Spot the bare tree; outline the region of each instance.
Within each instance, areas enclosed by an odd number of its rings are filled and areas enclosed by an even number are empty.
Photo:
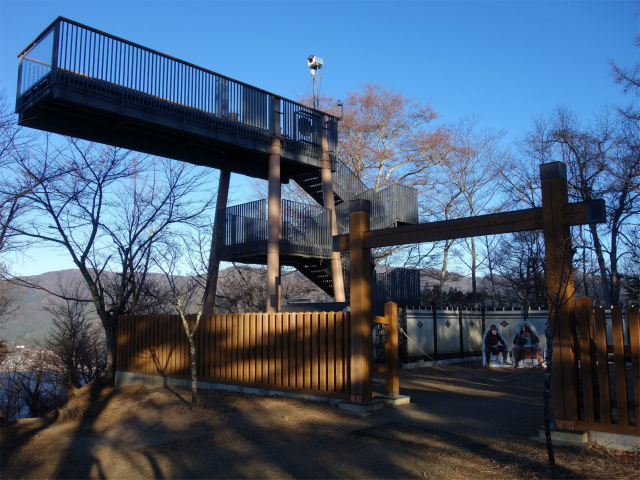
[[[52,315],[52,323],[49,332],[42,343],[42,347],[49,353],[49,362],[61,371],[67,390],[67,398],[71,399],[77,390],[95,378],[106,369],[106,349],[103,332],[89,315],[89,303],[75,300],[84,297],[81,284],[74,285],[60,285],[59,292],[68,299],[62,300],[55,298],[49,298],[43,308]]]
[[[462,119],[448,130],[448,149],[440,162],[430,170],[431,182],[431,199],[430,212],[434,218],[446,220],[454,218],[473,216],[498,210],[499,206],[495,205],[494,198],[500,187],[501,173],[508,154],[498,146],[505,132],[479,129],[477,116]],[[464,263],[468,263],[472,278],[472,294],[476,307],[478,302],[477,271],[481,263],[474,237],[464,240],[466,253],[457,255]],[[449,240],[444,243],[442,270],[440,281],[441,295],[444,295],[444,281],[449,253],[456,241]]]
[[[640,60],[635,65],[628,67],[620,66],[610,59],[611,73],[616,83],[622,85],[624,94],[630,93],[635,96],[635,100],[631,104],[625,108],[620,108],[619,111],[628,118],[633,120],[640,121],[640,106],[637,100],[640,90]],[[640,34],[634,38],[634,44],[640,48]]]
[[[190,371],[192,386],[192,397],[191,402],[193,406],[198,405],[197,374],[197,362],[195,336],[203,313],[205,288],[207,284],[207,265],[204,261],[206,244],[202,235],[188,235],[175,238],[168,242],[164,242],[152,260],[155,266],[162,271],[168,286],[168,294],[161,300],[179,315],[189,345]],[[193,244],[184,239],[198,240],[194,245],[198,247],[194,252]],[[201,260],[194,262],[194,258]],[[189,268],[185,273],[184,268]]]
[[[184,163],[136,154],[115,148],[69,139],[58,149],[48,136],[47,141],[40,150],[20,159],[20,168],[24,174],[37,180],[37,186],[26,195],[34,212],[28,223],[12,228],[13,232],[35,241],[65,250],[80,271],[89,291],[89,300],[93,305],[105,331],[107,354],[107,378],[112,381],[115,373],[118,316],[134,311],[143,294],[155,243],[171,235],[174,225],[188,224],[208,209],[213,197],[206,189],[208,172]],[[87,301],[87,298],[71,298],[60,292],[46,290],[64,300]],[[24,279],[14,278],[15,282],[33,288],[45,289]]]
[[[18,290],[6,280],[10,274],[10,268],[9,255],[24,250],[29,245],[24,240],[17,237],[11,227],[24,220],[28,207],[26,195],[34,184],[33,179],[23,174],[18,165],[18,160],[30,147],[34,138],[17,125],[17,116],[10,112],[10,108],[6,100],[6,93],[0,89],[0,324],[4,323],[16,312],[20,305],[20,296]]]
[[[638,125],[636,121],[605,110],[586,124],[581,123],[574,113],[565,108],[558,108],[550,118],[537,120],[521,145],[523,153],[536,162],[563,161],[568,166],[570,196],[580,202],[604,197],[607,207],[608,224],[588,224],[590,240],[583,237],[583,242],[576,242],[576,247],[593,251],[598,266],[597,273],[600,280],[604,304],[609,305],[620,303],[620,293],[618,265],[622,257],[626,255],[634,226],[637,225],[640,212],[640,162]],[[583,259],[584,278],[588,278],[594,272],[588,271],[589,253],[577,257]],[[520,198],[537,202],[537,198],[525,196],[530,189],[526,187],[516,191]],[[532,184],[534,180],[522,182],[525,185]],[[526,173],[535,174],[528,169]],[[518,183],[512,180],[511,185]]]

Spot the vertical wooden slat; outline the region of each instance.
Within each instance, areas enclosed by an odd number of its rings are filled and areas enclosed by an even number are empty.
[[[165,349],[166,359],[164,364],[165,370],[165,374],[170,375],[172,372],[172,363],[175,358],[175,351],[174,346],[172,342],[172,329],[173,323],[170,319],[166,314],[164,317],[165,323],[164,322],[165,330],[164,336],[166,348]]]
[[[271,385],[275,384],[276,365],[275,334],[276,329],[275,325],[276,315],[274,311],[274,313],[268,314],[269,321],[268,325],[269,338],[268,336],[269,350],[269,374],[268,381]]]
[[[263,374],[264,339],[263,336],[263,318],[264,314],[257,314],[256,317],[256,382],[260,383],[264,383]]]
[[[319,389],[319,316],[317,312],[311,314],[311,389]]]
[[[296,348],[296,321],[297,313],[291,313],[288,315],[289,323],[289,375],[288,384],[291,388],[296,386],[297,353]]]
[[[582,297],[577,300],[577,314],[578,330],[580,338],[580,365],[582,377],[583,404],[585,422],[595,422],[594,411],[594,396],[593,387],[591,350],[592,339],[589,325],[593,323],[593,299],[586,297]]]
[[[252,313],[253,314],[248,314],[249,328],[249,382],[255,382],[256,372],[256,315]]]
[[[124,327],[123,331],[124,335],[122,353],[122,370],[129,370],[129,359],[131,339],[130,324],[130,316],[126,316],[124,322]]]
[[[250,381],[250,363],[251,359],[250,350],[250,313],[244,313],[241,315],[243,324],[243,371],[242,380],[247,382]]]
[[[323,391],[327,391],[327,312],[323,312],[319,314],[319,323],[318,327],[319,331],[319,389]]]
[[[303,382],[304,388],[311,388],[311,313],[305,313],[303,325],[304,329],[304,344],[303,348],[304,358],[304,378]]]
[[[625,427],[629,425],[628,408],[628,397],[624,350],[624,338],[623,329],[622,312],[620,307],[614,307],[611,312],[612,328],[612,335],[614,355],[615,380],[618,418],[618,425]]]
[[[151,316],[150,329],[150,337],[149,360],[149,369],[150,373],[157,373],[157,349],[159,344],[158,341],[158,322],[160,316],[156,315]]]
[[[282,386],[283,384],[283,329],[282,325],[283,321],[283,316],[280,312],[275,315],[275,346],[276,352],[275,359],[276,363],[275,366],[276,371],[275,380],[275,385]]]
[[[178,329],[179,325],[178,320],[175,316],[170,316],[170,321],[171,343],[173,352],[172,359],[172,364],[171,373],[174,374],[179,373],[180,346],[178,342]]]
[[[611,407],[610,396],[609,373],[607,350],[607,342],[605,320],[605,312],[601,307],[595,310],[595,331],[597,346],[598,377],[600,404],[600,408],[601,422],[606,425],[611,425]]]
[[[633,402],[635,415],[635,421],[637,433],[640,436],[640,316],[638,307],[632,307],[627,310],[627,320],[629,331],[630,350],[632,367]]]
[[[223,333],[224,337],[223,342],[223,349],[224,361],[223,359],[224,370],[223,379],[231,379],[231,370],[232,366],[231,362],[232,334],[232,314],[224,314],[224,329]]]
[[[158,369],[158,362],[157,358],[159,346],[158,325],[159,319],[159,315],[153,315],[152,317],[150,337],[151,337],[151,344],[149,352],[150,358],[150,373],[157,373]]]
[[[137,317],[133,316],[132,315],[134,323],[134,331],[133,338],[134,340],[132,346],[132,369],[137,370],[139,369],[139,358],[138,354],[139,348],[140,324],[137,320]]]
[[[282,386],[289,386],[289,379],[290,353],[290,342],[289,335],[290,319],[291,313],[286,313],[282,315]]]
[[[159,374],[163,374],[163,365],[162,361],[163,349],[164,342],[163,341],[163,327],[162,322],[163,316],[159,314],[157,317],[155,339],[156,337],[155,360],[155,371]]]
[[[389,322],[385,326],[385,356],[387,369],[386,376],[386,395],[391,397],[399,395],[399,370],[398,347],[398,307],[396,303],[392,302],[388,302],[384,304],[385,316]]]
[[[222,315],[216,314],[213,321],[214,327],[213,335],[214,357],[214,362],[213,377],[217,379],[221,379],[221,347],[222,343],[221,336],[221,319]]]
[[[304,339],[304,327],[305,313],[296,313],[296,352],[297,356],[296,365],[296,382],[295,386],[298,388],[304,388],[304,347],[305,346]]]
[[[125,365],[126,357],[125,359],[126,351],[126,339],[128,338],[126,330],[126,322],[127,320],[125,316],[121,316],[118,320],[119,324],[118,329],[118,338],[117,361],[117,369],[123,372],[126,368]]]
[[[243,372],[243,349],[242,351],[243,343],[243,329],[242,314],[234,314],[234,323],[235,333],[234,337],[235,363],[235,367],[234,371],[236,380],[241,381]]]
[[[118,333],[117,337],[116,360],[116,370],[121,371],[123,370],[123,353],[124,337],[125,339],[124,333],[124,329],[125,317],[121,315],[118,319]]]
[[[207,366],[206,370],[205,375],[209,378],[213,377],[214,353],[213,341],[214,325],[214,321],[213,323],[214,316],[210,314],[206,314],[206,335],[205,339],[206,357],[206,362]]]
[[[203,377],[208,377],[208,366],[209,368],[208,355],[207,341],[208,331],[208,327],[207,323],[209,315],[202,314],[200,319],[200,323],[198,329],[196,333],[200,339],[200,349],[198,355],[198,363],[202,378]]]
[[[344,330],[343,313],[338,311],[335,315],[335,335],[336,339],[335,343],[336,347],[335,352],[335,373],[336,377],[335,384],[335,392],[342,392],[346,393],[344,386],[344,369],[345,357],[344,346],[345,342],[344,335]]]
[[[227,314],[227,321],[228,334],[227,339],[227,357],[229,366],[228,369],[228,379],[233,380],[237,380],[237,324],[236,320],[237,314]]]
[[[345,392],[352,395],[355,393],[350,390],[352,381],[351,377],[352,375],[350,362],[347,360],[352,356],[351,345],[351,341],[350,337],[352,329],[351,324],[353,320],[350,312],[346,312],[344,315],[344,338],[345,360],[343,363],[344,367],[344,372]]]
[[[336,362],[335,357],[336,347],[335,320],[335,313],[330,311],[327,315],[327,325],[326,329],[327,333],[327,391],[334,392],[335,390]]]

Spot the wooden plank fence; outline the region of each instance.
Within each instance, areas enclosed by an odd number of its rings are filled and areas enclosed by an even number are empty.
[[[350,313],[334,312],[317,312],[313,313],[243,313],[203,315],[195,335],[198,379],[205,382],[225,384],[347,400],[352,398],[352,346]],[[120,316],[118,334],[117,371],[184,379],[190,378],[188,344],[181,320],[177,315]],[[398,396],[398,327],[397,304],[390,302],[385,305],[385,316],[375,317],[374,322],[383,323],[390,333],[386,338],[386,365],[372,365],[372,371],[386,372],[387,395]],[[189,316],[188,321],[195,322],[195,316]]]
[[[577,392],[575,392],[578,411],[575,427],[579,429],[633,435],[640,435],[640,424],[638,417],[640,410],[640,323],[638,306],[627,309],[626,336],[621,308],[617,307],[612,308],[610,334],[608,335],[605,319],[605,311],[601,308],[593,309],[593,302],[590,298],[582,297],[577,300],[577,332],[579,343],[576,352],[576,363],[579,379]]]
[[[349,399],[351,394],[350,361],[351,342],[350,331],[350,314],[339,312],[318,312],[314,313],[279,313],[275,314],[245,313],[203,315],[195,335],[198,379],[203,381],[343,399]],[[119,371],[175,378],[189,378],[189,352],[185,333],[179,317],[174,315],[122,316],[119,321],[117,367]],[[395,392],[397,392],[397,354],[389,356],[388,367],[378,371],[387,371],[387,376],[395,381]],[[397,313],[377,318],[397,331]],[[194,322],[196,317],[190,316],[189,321]],[[397,334],[394,347],[397,353]],[[389,342],[393,342],[393,335],[389,335]]]

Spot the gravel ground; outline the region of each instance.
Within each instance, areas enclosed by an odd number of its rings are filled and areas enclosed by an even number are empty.
[[[201,406],[191,409],[189,391],[127,387],[116,391],[98,384],[90,385],[68,405],[66,419],[27,419],[1,429],[0,465],[2,478],[350,478],[492,478],[496,479],[525,478],[638,478],[640,455],[601,448],[555,447],[557,466],[549,469],[545,445],[532,440],[543,420],[542,399],[543,373],[539,370],[528,371],[492,370],[472,363],[400,372],[401,394],[411,395],[411,405],[385,408],[365,418],[347,414],[328,404],[277,397],[263,397],[218,391],[201,391]],[[374,390],[384,391],[383,376],[376,376]]]

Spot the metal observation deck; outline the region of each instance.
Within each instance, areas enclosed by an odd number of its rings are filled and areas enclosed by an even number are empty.
[[[268,156],[277,114],[281,130],[281,180],[287,183],[291,176],[321,167],[323,116],[328,118],[327,136],[331,158],[337,159],[337,118],[330,115],[194,65],[69,20],[59,17],[25,49],[20,53],[16,107],[21,125],[216,168],[227,168],[232,160],[234,172],[264,179],[268,177]]]
[[[16,106],[20,125],[260,178],[267,179],[271,142],[278,133],[281,139],[280,182],[296,181],[319,205],[309,205],[283,200],[281,213],[280,264],[294,267],[330,295],[334,295],[329,261],[332,251],[332,214],[325,208],[320,171],[323,139],[326,134],[332,169],[332,181],[338,231],[343,234],[348,232],[349,200],[358,198],[369,199],[372,205],[371,229],[418,223],[417,190],[395,184],[378,192],[366,186],[338,157],[338,130],[336,117],[183,61],[66,19],[59,17],[20,54]],[[263,200],[226,208],[222,218],[224,222],[224,240],[218,247],[219,259],[244,263],[265,264],[267,255],[267,201]],[[416,304],[419,300],[419,273],[406,269],[397,269],[373,282],[374,306],[381,308],[383,301],[394,300],[401,304]],[[344,276],[349,277],[348,259],[343,258]]]

